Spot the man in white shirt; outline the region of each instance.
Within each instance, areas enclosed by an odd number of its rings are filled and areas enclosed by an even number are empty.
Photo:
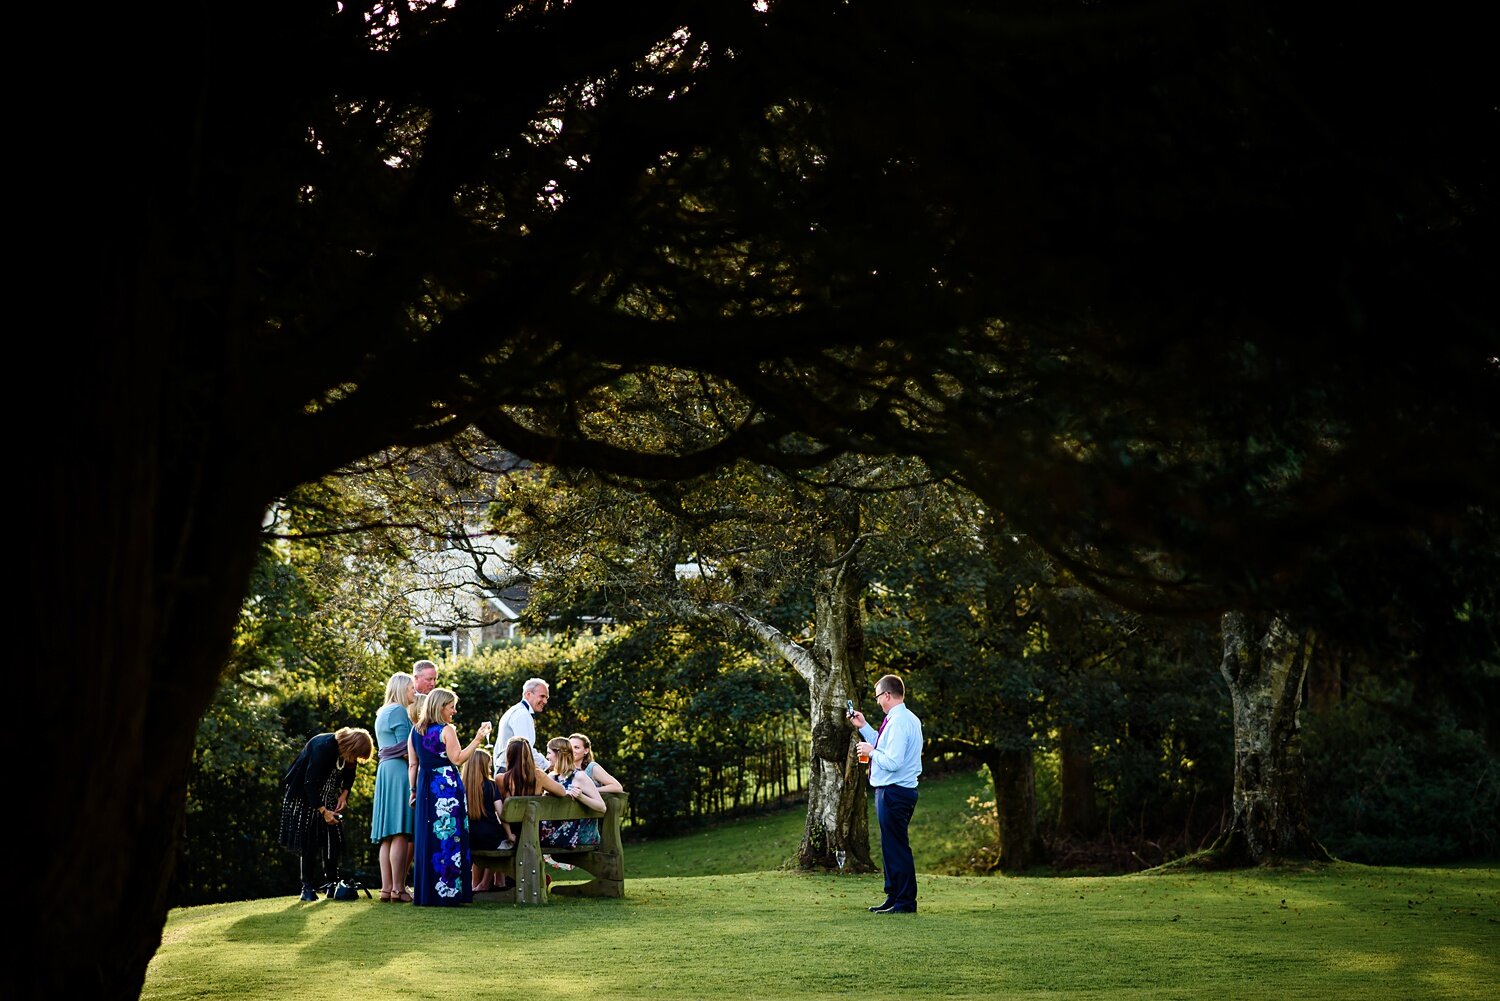
[[[528,741],[538,768],[545,771],[548,766],[547,759],[537,751],[537,742],[534,715],[544,709],[550,697],[549,684],[541,678],[531,678],[524,683],[521,701],[508,709],[501,717],[497,726],[494,759],[497,774],[504,770],[504,749],[512,737],[523,737]]]
[[[878,732],[868,725],[862,713],[854,710],[848,718],[863,738],[857,745],[857,753],[870,761],[870,784],[874,787],[885,874],[886,901],[868,909],[877,914],[915,913],[917,892],[914,861],[909,842],[908,827],[918,799],[917,784],[922,768],[923,735],[920,721],[905,705],[904,683],[899,676],[888,674],[878,680],[875,687],[876,698],[886,716]]]

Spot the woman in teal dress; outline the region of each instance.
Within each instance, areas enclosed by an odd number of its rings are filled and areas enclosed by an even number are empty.
[[[482,723],[472,743],[461,748],[453,722],[458,697],[450,690],[437,688],[428,694],[421,716],[409,739],[411,763],[408,767],[415,810],[415,848],[414,903],[419,906],[445,906],[471,902],[473,892],[466,797],[459,770],[490,732],[489,721]]]
[[[374,730],[379,749],[371,827],[371,841],[380,844],[379,857],[382,885],[379,898],[382,902],[411,901],[411,896],[405,889],[405,880],[414,828],[414,812],[411,805],[408,775],[408,737],[412,728],[407,709],[415,694],[413,676],[399,671],[389,679],[385,693],[385,703],[376,715]]]

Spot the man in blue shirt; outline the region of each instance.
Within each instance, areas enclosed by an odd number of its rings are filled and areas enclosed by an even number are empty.
[[[904,684],[898,676],[889,674],[880,678],[875,689],[877,701],[886,716],[878,732],[869,726],[862,713],[855,711],[848,717],[864,739],[857,744],[857,752],[870,761],[870,781],[875,791],[884,867],[886,901],[868,909],[877,914],[916,913],[916,890],[914,859],[909,845],[908,828],[918,798],[917,785],[922,768],[921,757],[923,739],[920,720],[904,705]]]

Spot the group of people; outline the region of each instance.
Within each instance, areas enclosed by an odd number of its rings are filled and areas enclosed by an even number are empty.
[[[399,672],[388,680],[383,707],[376,713],[374,738],[363,728],[347,728],[313,737],[285,775],[280,844],[301,857],[302,900],[316,900],[320,886],[332,894],[343,849],[342,815],[357,763],[378,756],[370,838],[379,845],[380,901],[450,906],[471,901],[473,893],[500,888],[493,873],[473,865],[471,851],[512,848],[516,834],[501,818],[504,800],[512,796],[553,795],[570,797],[601,816],[607,809],[601,794],[623,791],[621,784],[593,759],[591,739],[580,732],[548,741],[545,756],[536,751],[535,718],[551,697],[547,681],[535,677],[524,683],[521,700],[502,715],[495,745],[500,762],[483,747],[492,725],[483,721],[469,744],[461,745],[454,722],[459,696],[436,685],[437,666],[430,661],[418,661],[411,673]],[[601,837],[598,817],[542,822],[540,834],[543,849],[574,851],[598,845]],[[412,889],[407,888],[408,870],[413,873]]]
[[[547,741],[545,756],[536,750],[535,718],[551,698],[548,683],[539,677],[526,680],[520,700],[501,716],[495,745],[503,759],[496,763],[482,746],[492,729],[485,720],[467,745],[461,745],[454,724],[459,697],[451,690],[436,687],[437,665],[419,660],[411,672],[392,675],[375,722],[375,739],[364,729],[346,728],[313,737],[285,776],[280,842],[301,857],[302,900],[316,900],[318,882],[335,885],[342,848],[342,816],[357,764],[379,752],[370,840],[380,845],[381,901],[447,906],[471,901],[473,893],[497,888],[493,873],[472,864],[471,851],[512,847],[516,834],[501,820],[503,800],[513,796],[551,795],[571,797],[600,815],[607,809],[601,794],[624,791],[619,782],[594,760],[590,738],[579,732]],[[876,681],[875,698],[885,716],[878,731],[851,705],[846,716],[861,738],[854,749],[869,764],[884,861],[885,899],[868,910],[880,914],[916,913],[917,884],[908,828],[917,803],[923,739],[920,720],[906,707],[904,682],[891,673]],[[598,818],[541,823],[542,847],[568,852],[600,843]],[[414,869],[414,892],[405,888],[408,869]]]

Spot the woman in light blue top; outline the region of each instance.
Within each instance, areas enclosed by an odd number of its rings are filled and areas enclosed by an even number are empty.
[[[590,738],[580,732],[574,732],[569,738],[576,767],[588,775],[600,793],[623,793],[623,785],[609,773],[594,759]]]
[[[382,884],[379,899],[384,902],[397,902],[412,899],[404,888],[414,826],[414,812],[410,802],[408,737],[412,729],[408,708],[415,694],[412,675],[400,671],[389,678],[385,694],[385,703],[376,715],[374,732],[380,750],[372,813],[371,840],[380,844],[379,854]]]

